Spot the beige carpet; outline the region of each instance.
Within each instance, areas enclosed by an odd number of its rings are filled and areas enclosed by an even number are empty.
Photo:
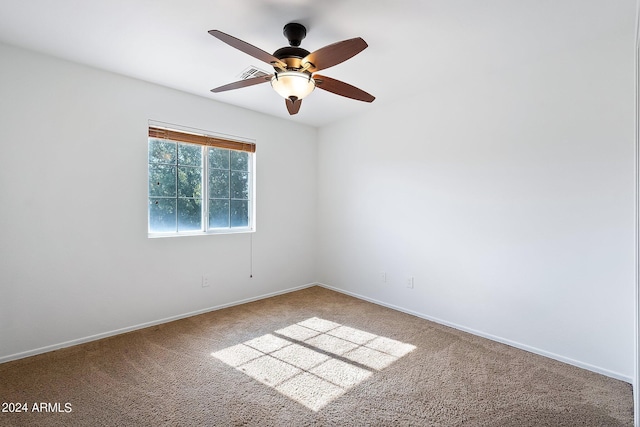
[[[311,288],[9,363],[0,365],[0,401],[27,404],[28,413],[0,413],[0,425],[26,426],[405,426],[633,426],[632,388],[629,384],[532,354],[321,288]]]

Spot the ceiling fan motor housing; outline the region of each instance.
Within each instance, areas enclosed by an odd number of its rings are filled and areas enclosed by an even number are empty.
[[[293,71],[302,68],[301,60],[311,53],[305,49],[299,47],[302,41],[306,36],[306,29],[302,24],[296,23],[287,23],[283,29],[283,33],[289,42],[290,46],[284,47],[277,50],[272,55],[287,65],[287,70]],[[279,71],[276,67],[276,72]]]
[[[286,64],[288,70],[297,70],[302,67],[301,60],[309,55],[309,51],[299,47],[290,46],[284,47],[277,50],[272,55]]]

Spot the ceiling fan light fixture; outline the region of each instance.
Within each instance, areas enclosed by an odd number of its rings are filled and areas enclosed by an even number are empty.
[[[315,82],[311,75],[307,73],[296,71],[288,71],[277,73],[272,77],[271,82],[272,87],[278,94],[286,99],[290,99],[294,97],[301,100],[310,94],[315,88]]]

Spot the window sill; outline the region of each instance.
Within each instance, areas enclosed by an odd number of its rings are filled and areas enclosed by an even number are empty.
[[[200,231],[191,232],[169,233],[148,233],[148,238],[153,239],[157,238],[178,237],[206,236],[213,235],[243,234],[256,232],[254,228],[235,228],[233,229],[229,229],[211,230],[206,232]]]

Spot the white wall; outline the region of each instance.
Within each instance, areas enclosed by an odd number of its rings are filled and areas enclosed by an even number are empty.
[[[451,77],[416,91],[417,95],[389,108],[377,108],[366,114],[319,130],[318,205],[319,281],[333,287],[632,382],[634,365],[634,39],[631,28],[623,28],[611,37],[550,57],[479,75],[473,69],[452,71]],[[405,288],[405,277],[415,276],[415,289]],[[379,273],[387,272],[387,283],[381,283]]]
[[[308,284],[315,280],[316,166],[317,130],[169,89],[6,46],[0,44],[0,188],[2,236],[0,240],[0,362],[58,344],[91,336]],[[257,146],[257,231],[253,236],[253,279],[249,278],[250,235],[244,234],[155,239],[147,239],[147,126],[150,119],[255,139]],[[211,275],[210,288],[201,288],[201,274]],[[282,139],[282,134],[296,134],[295,140]]]
[[[633,385],[634,403],[634,426],[640,426],[640,392],[638,389],[640,386],[640,336],[640,292],[640,199],[640,172],[638,168],[640,164],[640,0],[636,0],[635,21],[635,85],[635,150],[636,172],[636,251],[636,269],[635,317],[635,351],[634,355],[635,363],[635,368]]]

